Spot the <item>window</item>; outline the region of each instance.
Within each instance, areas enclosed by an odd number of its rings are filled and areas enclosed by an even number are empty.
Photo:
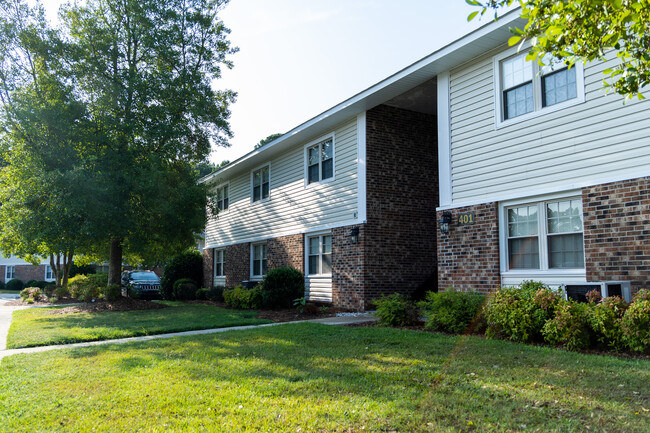
[[[50,265],[46,265],[45,272],[45,276],[44,280],[48,281],[49,280],[54,280],[55,278],[53,270],[51,266]]]
[[[307,147],[307,184],[318,182],[333,178],[334,174],[334,153],[333,137],[313,145]]]
[[[214,249],[214,274],[215,278],[221,277],[225,277],[225,267],[224,269],[225,261],[225,250],[221,249]]]
[[[576,64],[569,69],[562,63],[555,62],[553,58],[548,57],[543,60],[545,66],[541,66],[535,61],[526,61],[527,52],[519,54],[512,55],[513,50],[509,50],[495,58],[495,68],[498,72],[497,89],[498,123],[543,110],[547,110],[551,107],[560,108],[565,103],[576,103],[584,100],[583,70],[582,64]]]
[[[261,277],[267,274],[267,244],[253,244],[252,249],[252,277]]]
[[[532,269],[541,270],[578,269],[584,268],[583,230],[582,211],[582,203],[580,198],[561,199],[505,208],[507,227],[507,252],[508,270],[528,270]]]
[[[331,275],[332,259],[331,260],[332,253],[332,240],[331,235],[319,235],[319,236],[308,237],[308,274],[313,275]]]
[[[266,166],[252,172],[252,178],[253,176],[252,184],[253,182],[252,201],[254,202],[264,200],[269,198],[270,190],[270,166]]]
[[[5,269],[5,281],[8,281],[15,278],[15,266],[6,266]]]
[[[217,188],[217,208],[221,211],[227,210],[229,206],[229,185],[224,185],[224,186]]]

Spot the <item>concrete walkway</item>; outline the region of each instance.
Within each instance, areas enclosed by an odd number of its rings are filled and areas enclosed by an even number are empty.
[[[9,328],[13,311],[20,309],[30,307],[9,307],[2,305],[4,301],[0,300],[0,360],[5,357],[18,354],[27,354],[67,348],[78,348],[95,346],[105,344],[119,344],[123,343],[147,341],[158,339],[219,333],[242,330],[275,326],[298,323],[317,323],[329,325],[346,325],[350,324],[363,323],[376,320],[371,314],[361,314],[352,316],[332,317],[300,321],[286,322],[280,322],[258,325],[252,325],[232,327],[190,331],[144,336],[109,340],[37,347],[6,350],[6,338]]]
[[[19,298],[19,294],[8,294],[0,293],[0,353],[6,349],[6,340],[9,329],[11,323],[13,311],[24,308],[26,307],[14,307],[6,306],[5,303]],[[1,360],[1,354],[0,357]]]

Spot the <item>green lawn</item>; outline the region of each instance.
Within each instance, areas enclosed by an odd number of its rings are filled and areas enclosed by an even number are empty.
[[[113,432],[133,431],[154,432],[222,431],[321,432],[450,432],[454,431],[621,432],[647,432],[650,424],[650,361],[580,354],[471,337],[459,337],[384,328],[350,328],[311,324],[295,324],[220,334],[12,356],[4,359],[0,367],[0,431]]]
[[[81,313],[58,315],[47,314],[51,308],[40,308],[15,311],[13,317],[7,340],[7,349],[101,340],[193,330],[268,323],[268,320],[255,319],[256,312],[223,309],[208,305],[173,302],[165,302],[170,306],[164,309],[102,312],[98,313]]]

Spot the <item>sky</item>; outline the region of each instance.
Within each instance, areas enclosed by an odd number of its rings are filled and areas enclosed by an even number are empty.
[[[232,105],[230,123],[234,135],[230,148],[214,147],[210,159],[215,162],[237,159],[252,150],[255,144],[270,134],[286,132],[459,38],[481,25],[486,24],[489,18],[467,22],[467,16],[476,9],[466,4],[463,0],[231,0],[218,15],[231,30],[230,42],[241,50],[231,57],[235,68],[223,71],[223,77],[214,83],[216,89],[230,89],[238,93],[237,101]],[[61,0],[43,0],[49,14],[53,20]]]

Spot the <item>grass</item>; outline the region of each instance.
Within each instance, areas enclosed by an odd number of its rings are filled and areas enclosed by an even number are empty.
[[[268,323],[268,320],[255,319],[256,312],[248,311],[229,310],[201,304],[188,304],[177,302],[165,302],[169,307],[161,309],[88,313],[79,313],[59,315],[48,314],[51,310],[59,307],[20,310],[14,312],[6,344],[9,349],[112,339],[183,331]]]
[[[579,354],[500,341],[382,328],[350,328],[311,324],[295,324],[230,333],[57,351],[4,358],[0,367],[0,431],[25,432],[29,431],[180,432],[192,431],[353,432],[444,432],[469,431],[492,432],[536,431],[543,432],[646,432],[650,421],[650,363],[646,360]]]
[[[16,295],[20,294],[20,291],[13,290],[9,290],[3,289],[5,290],[0,290],[0,294],[16,294]]]

